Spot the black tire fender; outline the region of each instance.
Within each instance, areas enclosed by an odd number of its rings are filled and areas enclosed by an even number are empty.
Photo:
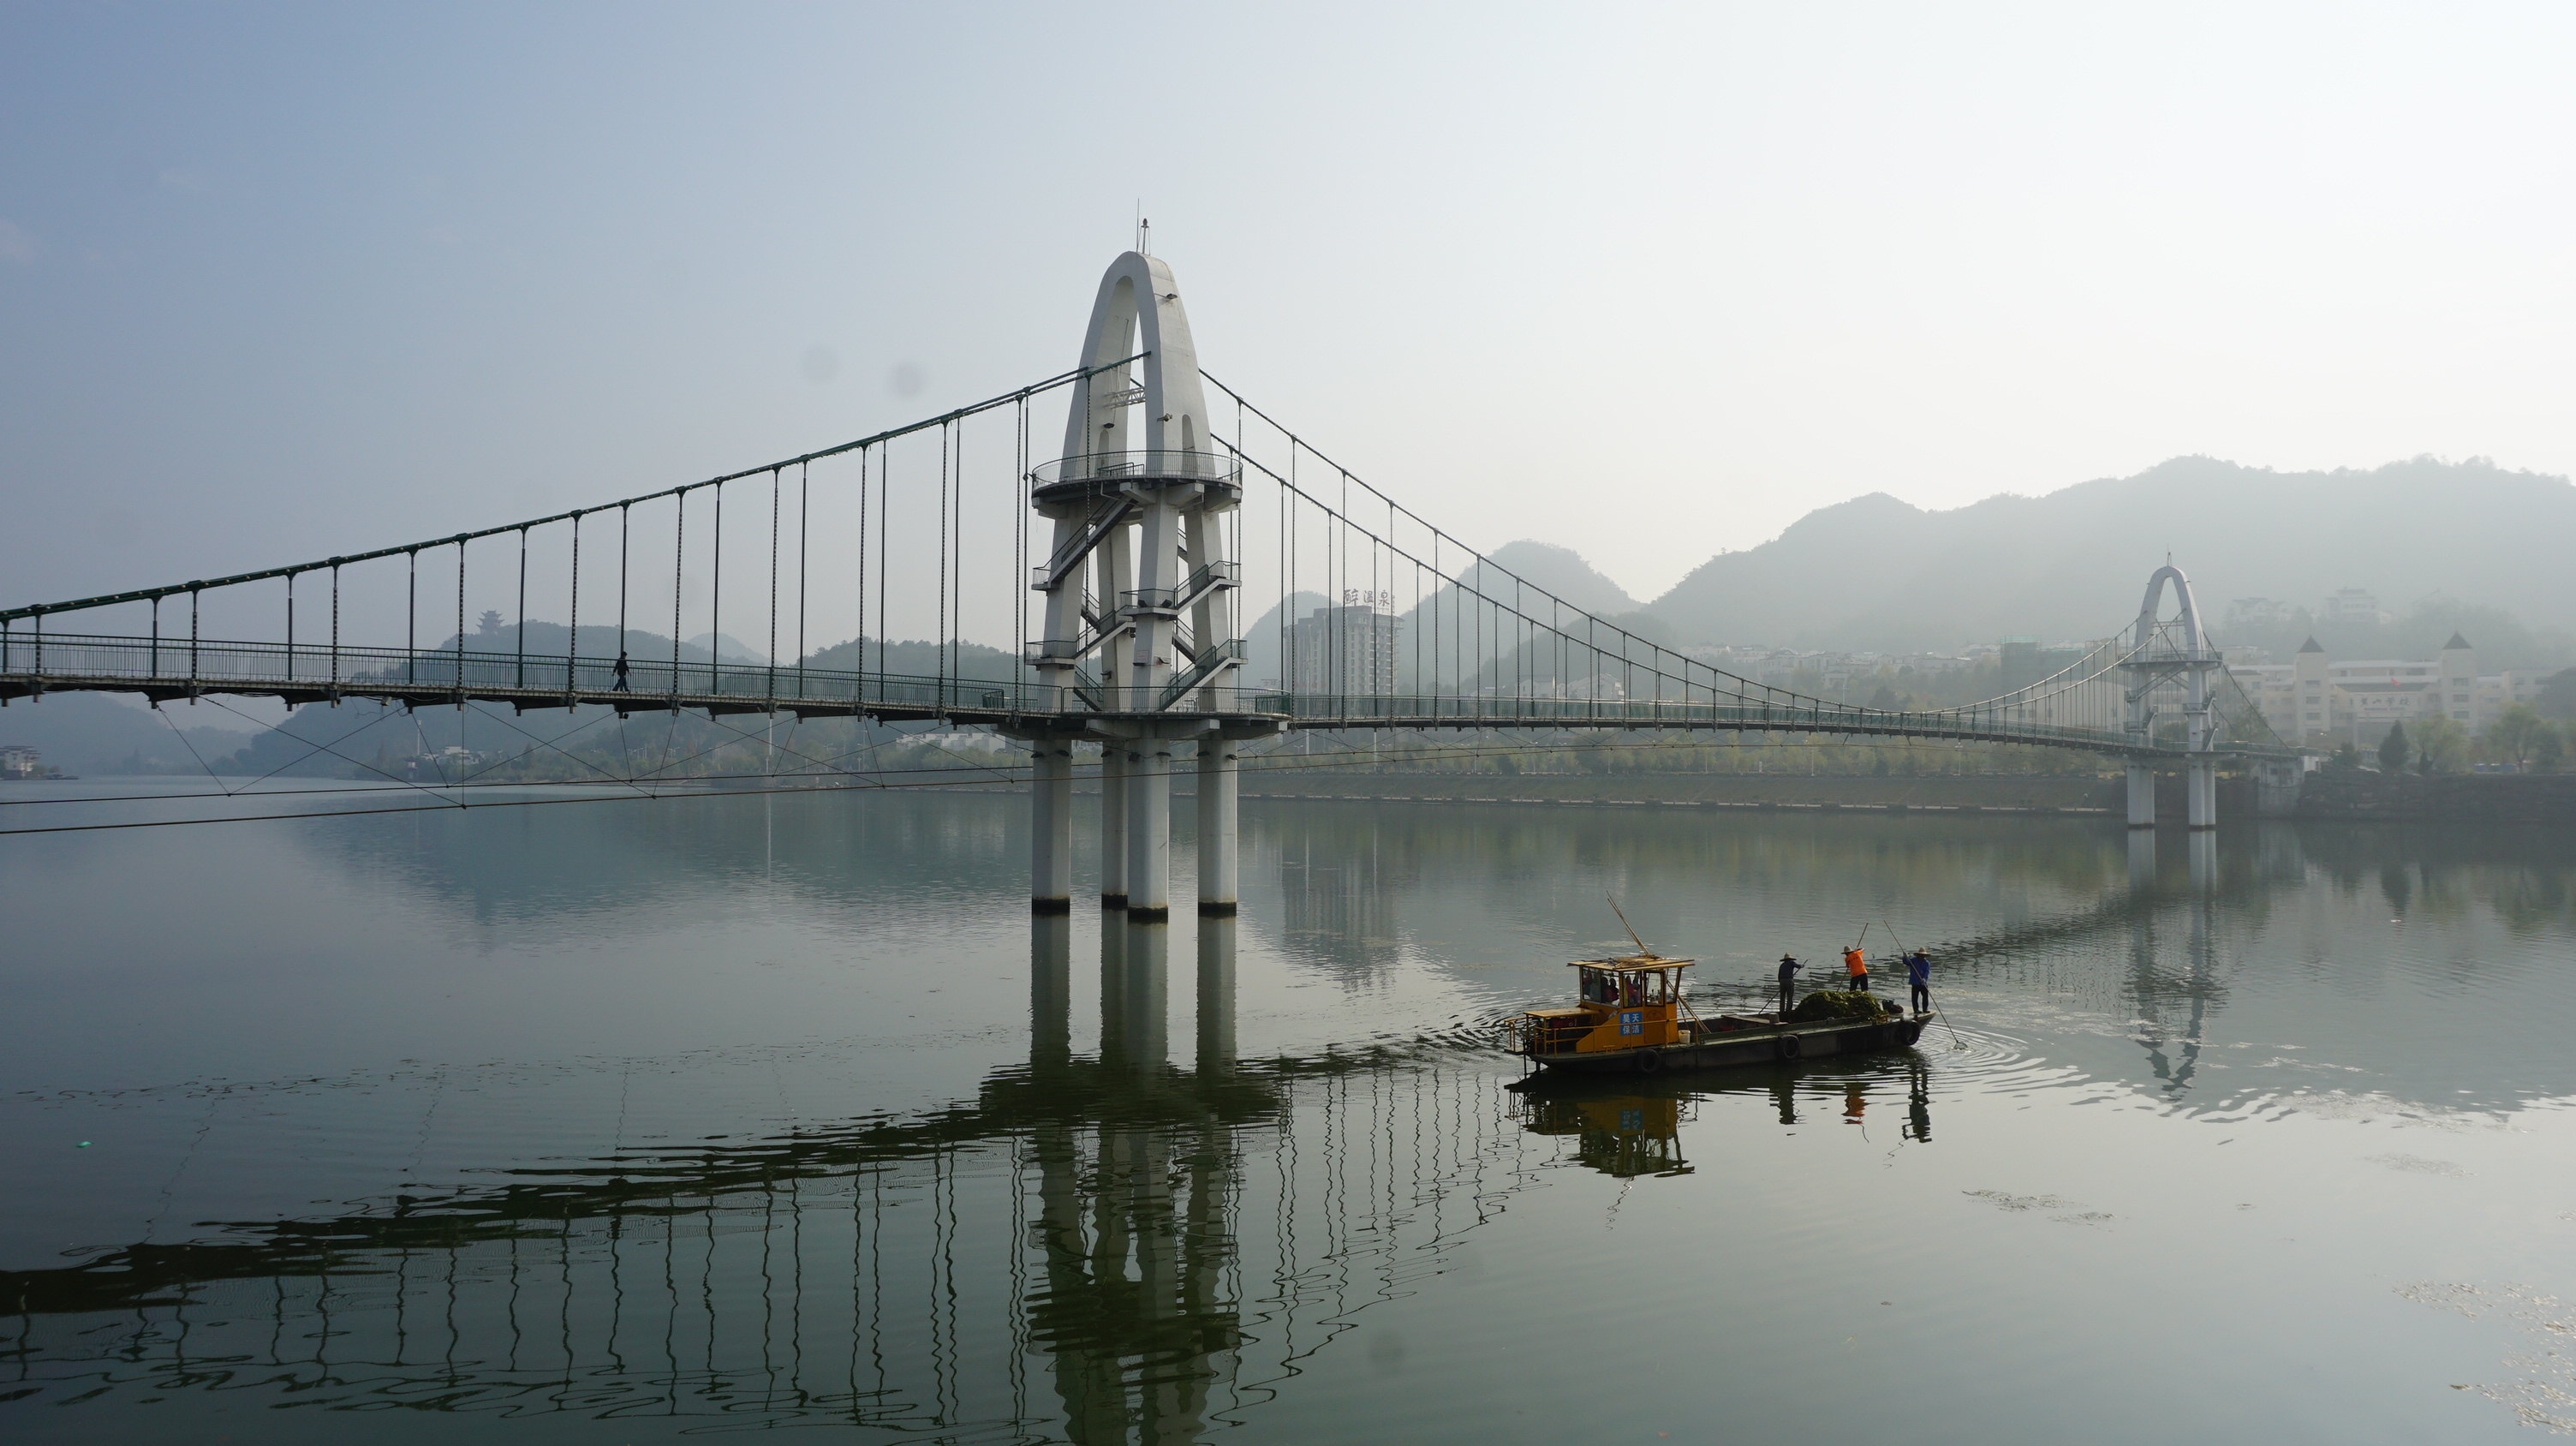
[[[1636,1073],[1649,1076],[1661,1073],[1666,1062],[1658,1051],[1650,1048],[1639,1052],[1631,1064]]]
[[[1776,1042],[1776,1053],[1781,1060],[1795,1060],[1801,1057],[1803,1050],[1803,1042],[1798,1035],[1784,1034]]]

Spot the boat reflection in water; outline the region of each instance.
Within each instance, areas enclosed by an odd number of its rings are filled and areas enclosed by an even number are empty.
[[[1570,1081],[1566,1086],[1522,1095],[1520,1121],[1533,1134],[1571,1138],[1577,1162],[1613,1177],[1676,1176],[1693,1172],[1680,1152],[1679,1125],[1695,1118],[1696,1097],[1677,1094],[1641,1094]]]
[[[190,1243],[129,1245],[56,1268],[0,1273],[0,1344],[23,1402],[92,1410],[157,1397],[155,1421],[178,1422],[187,1404],[677,1418],[736,1424],[830,1421],[914,1433],[1030,1434],[1082,1442],[1184,1442],[1257,1408],[1368,1306],[1444,1271],[1447,1251],[1523,1184],[1502,1078],[1379,1053],[1243,1063],[1234,1057],[1234,921],[1201,920],[1195,942],[1196,1048],[1186,1068],[1166,1057],[1170,929],[1111,923],[1100,946],[1101,1048],[1088,1058],[1073,1051],[1071,920],[1034,920],[1030,1059],[987,1078],[975,1098],[921,1114],[495,1171],[506,1183],[363,1203],[317,1218],[210,1226]]]
[[[1802,1105],[1809,1117],[1830,1109],[1845,1123],[1867,1128],[1872,1105],[1890,1106],[1901,1089],[1904,1104],[1896,1128],[1900,1141],[1929,1143],[1931,1135],[1929,1064],[1918,1053],[1890,1058],[1781,1064],[1764,1075],[1697,1076],[1687,1084],[1556,1077],[1514,1095],[1517,1122],[1530,1133],[1572,1141],[1573,1162],[1616,1178],[1671,1177],[1695,1173],[1682,1151],[1681,1126],[1698,1122],[1704,1110],[1726,1111],[1745,1101],[1768,1097],[1782,1126],[1799,1124]]]

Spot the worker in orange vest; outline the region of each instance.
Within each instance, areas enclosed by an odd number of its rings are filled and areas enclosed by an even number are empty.
[[[1862,952],[1856,944],[1844,951],[1843,959],[1847,974],[1847,987],[1856,992],[1870,992],[1870,975]]]

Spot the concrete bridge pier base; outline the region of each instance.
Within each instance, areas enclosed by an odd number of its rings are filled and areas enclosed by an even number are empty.
[[[1127,919],[1136,923],[1158,923],[1168,920],[1172,743],[1166,738],[1135,739],[1128,781],[1126,900]]]
[[[2127,824],[2130,829],[2152,829],[2155,825],[2155,775],[2153,769],[2142,764],[2130,763],[2126,770],[2127,792]]]
[[[2215,759],[2195,758],[2186,765],[2187,824],[2190,830],[2197,832],[2215,830],[2217,825],[2216,763]]]
[[[1198,913],[1208,917],[1233,917],[1237,912],[1237,814],[1238,754],[1235,740],[1210,735],[1199,743],[1197,758],[1197,785]]]
[[[1128,902],[1128,845],[1129,765],[1125,742],[1113,739],[1103,745],[1100,817],[1100,902],[1104,909],[1124,909]]]
[[[1072,757],[1070,740],[1047,737],[1034,740],[1032,796],[1032,910],[1038,914],[1070,913],[1072,880]]]

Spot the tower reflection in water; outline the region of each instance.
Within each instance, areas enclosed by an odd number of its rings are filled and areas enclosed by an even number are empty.
[[[989,1075],[973,1099],[925,1113],[496,1172],[506,1184],[354,1205],[338,1216],[209,1226],[194,1243],[130,1245],[57,1268],[0,1273],[0,1353],[20,1405],[102,1409],[155,1397],[156,1421],[175,1425],[190,1400],[241,1405],[842,1423],[913,1433],[994,1429],[1083,1442],[1183,1442],[1257,1407],[1371,1302],[1404,1293],[1445,1268],[1446,1250],[1526,1181],[1501,1077],[1384,1054],[1239,1062],[1234,1051],[1234,921],[1200,920],[1195,940],[1196,1056],[1186,1067],[1167,1057],[1171,929],[1110,922],[1100,944],[1101,1048],[1088,1058],[1074,1050],[1071,920],[1033,920],[1029,1060]]]

